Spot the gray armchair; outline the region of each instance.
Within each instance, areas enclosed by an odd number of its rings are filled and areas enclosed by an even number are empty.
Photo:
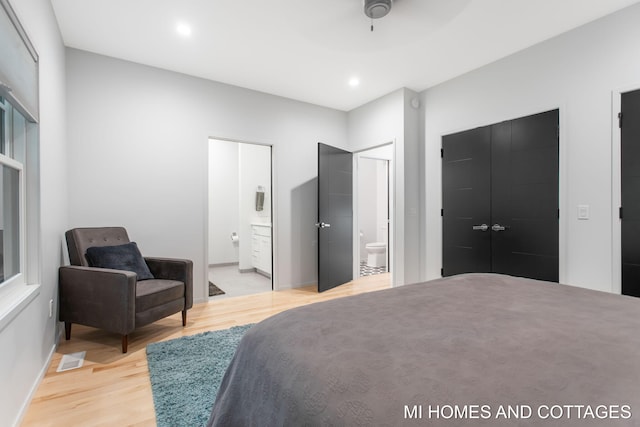
[[[149,269],[154,278],[138,281],[136,272],[103,268],[90,267],[86,254],[88,248],[122,245],[130,242],[125,229],[121,227],[107,227],[103,228],[75,228],[65,233],[71,266],[59,267],[59,320],[65,322],[65,338],[70,339],[71,325],[75,323],[102,329],[122,335],[122,352],[127,353],[128,336],[134,329],[181,311],[182,315],[182,325],[186,326],[187,310],[193,306],[193,261],[186,260],[159,258],[144,258]]]

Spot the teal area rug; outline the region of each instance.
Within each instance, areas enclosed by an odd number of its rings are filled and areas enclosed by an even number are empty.
[[[205,425],[210,415],[221,381],[242,336],[253,325],[249,324],[218,331],[212,331],[167,341],[149,344],[146,349],[157,423],[159,427],[175,427],[182,426],[195,427]]]

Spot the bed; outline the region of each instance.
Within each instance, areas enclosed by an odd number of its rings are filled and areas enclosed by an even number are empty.
[[[309,305],[280,313],[252,327],[243,338],[220,386],[208,426],[375,426],[422,425],[434,426],[519,425],[640,426],[640,299],[540,281],[493,274],[467,274]]]

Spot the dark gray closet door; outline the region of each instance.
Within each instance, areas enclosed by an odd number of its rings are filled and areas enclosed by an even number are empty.
[[[468,272],[491,272],[491,259],[490,204],[491,200],[490,187],[491,160],[490,155],[491,130],[488,126],[454,134],[443,137],[442,167],[443,209],[443,275],[448,276]]]
[[[558,149],[558,134],[559,112],[556,110],[492,125],[491,164],[491,200],[492,268],[494,272],[556,282],[559,280],[559,257],[558,182],[559,172]]]
[[[622,207],[621,213],[622,269],[622,294],[640,297],[640,90],[622,94],[621,139],[621,185]]]
[[[316,226],[318,230],[318,292],[322,292],[353,280],[353,166],[352,153],[318,142],[318,222]]]
[[[558,157],[558,110],[548,112],[443,137],[443,275],[447,276],[466,272],[493,272],[558,282],[559,270],[558,183],[559,168]]]

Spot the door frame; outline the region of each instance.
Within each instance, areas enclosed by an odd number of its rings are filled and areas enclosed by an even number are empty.
[[[354,278],[359,278],[360,261],[359,257],[360,253],[359,244],[359,212],[357,200],[358,200],[358,180],[359,168],[358,161],[360,154],[382,147],[391,146],[392,155],[389,161],[387,174],[388,188],[388,207],[389,215],[387,251],[388,264],[387,269],[390,273],[390,283],[393,288],[396,284],[395,280],[397,267],[395,262],[396,230],[396,207],[395,200],[396,178],[395,174],[396,154],[396,140],[391,141],[364,148],[353,151],[353,164],[354,168],[353,189],[353,196],[354,200],[353,207],[353,256],[354,261],[353,272]]]
[[[506,115],[498,114],[450,129],[440,134],[440,142],[444,136],[476,128],[538,114],[553,110],[559,110],[559,172],[558,191],[560,215],[559,222],[559,283],[564,284],[568,283],[566,263],[568,259],[567,249],[569,216],[575,211],[569,207],[568,181],[567,177],[568,169],[567,134],[567,106],[564,101],[550,104],[541,104],[532,108],[514,109]],[[439,215],[438,221],[440,245],[440,268],[442,268],[442,219]],[[442,182],[440,182],[439,203],[438,211],[442,210]],[[442,165],[439,161],[440,177],[442,173]],[[443,148],[441,141],[439,149]],[[439,271],[436,277],[440,277]]]
[[[206,166],[206,182],[204,188],[206,202],[204,207],[205,211],[204,226],[204,238],[205,260],[203,272],[205,291],[204,289],[205,301],[209,300],[208,291],[209,249],[209,240],[210,236],[209,229],[209,217],[211,213],[209,209],[209,196],[210,192],[209,183],[209,156],[211,148],[211,140],[217,140],[231,142],[241,144],[247,144],[270,147],[271,187],[271,261],[272,265],[271,272],[271,282],[272,292],[278,290],[277,251],[277,209],[277,197],[273,197],[276,193],[277,177],[277,170],[275,162],[276,156],[276,149],[275,144],[269,143],[243,140],[214,136],[208,136],[206,140],[207,146],[207,154],[205,162]]]
[[[622,94],[630,91],[640,90],[640,82],[614,89],[611,94],[611,151],[612,171],[611,222],[612,257],[611,262],[612,267],[611,282],[611,292],[617,294],[621,294],[622,282],[622,253],[621,249],[622,241],[622,233],[621,220],[619,217],[619,209],[621,205],[621,182],[622,178],[621,163],[621,130],[618,124],[618,114],[621,110]]]

